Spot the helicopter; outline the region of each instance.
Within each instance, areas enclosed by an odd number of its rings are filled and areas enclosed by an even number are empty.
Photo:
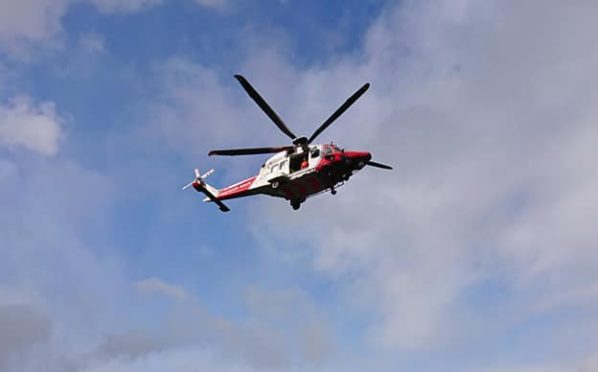
[[[214,202],[222,212],[231,211],[222,201],[231,199],[261,194],[286,199],[295,211],[310,197],[329,191],[335,196],[338,187],[342,186],[354,174],[367,165],[383,169],[392,170],[392,166],[372,161],[371,153],[363,151],[351,151],[340,148],[334,144],[313,144],[314,140],[325,130],[367,91],[370,85],[366,83],[351,96],[307,138],[298,136],[290,130],[286,124],[242,75],[234,75],[246,92],[280,130],[292,140],[292,144],[283,146],[227,149],[211,150],[207,155],[230,156],[265,154],[274,154],[261,167],[258,174],[221,189],[216,188],[205,182],[205,178],[214,172],[213,168],[203,175],[196,167],[194,180],[183,187],[183,190],[192,187],[206,196],[204,202]]]

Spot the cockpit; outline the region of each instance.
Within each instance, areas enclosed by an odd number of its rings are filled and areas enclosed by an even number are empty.
[[[342,152],[342,149],[333,144],[326,144],[328,145],[323,145],[322,148],[324,158],[328,158],[332,157],[334,153],[337,153]]]

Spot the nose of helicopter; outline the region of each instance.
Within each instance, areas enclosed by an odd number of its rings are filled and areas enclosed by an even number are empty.
[[[359,151],[349,151],[345,153],[345,154],[352,164],[356,169],[360,169],[364,167],[367,162],[371,160],[372,156],[371,153],[367,152]]]

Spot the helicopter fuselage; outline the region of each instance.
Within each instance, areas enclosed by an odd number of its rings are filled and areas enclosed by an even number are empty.
[[[348,180],[355,173],[364,167],[371,158],[371,154],[367,152],[355,151],[345,151],[332,144],[312,145],[305,148],[298,147],[296,151],[291,153],[284,151],[275,154],[264,163],[258,174],[217,191],[214,196],[219,200],[225,200],[252,195],[261,194],[283,198],[291,201],[291,205],[296,208],[310,196],[329,190],[334,194],[338,185]]]

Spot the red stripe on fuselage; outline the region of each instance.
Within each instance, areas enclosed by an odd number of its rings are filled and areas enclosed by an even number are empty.
[[[222,189],[220,191],[217,198],[222,200],[227,199],[243,196],[247,194],[251,186],[257,177],[255,176],[252,177]]]

